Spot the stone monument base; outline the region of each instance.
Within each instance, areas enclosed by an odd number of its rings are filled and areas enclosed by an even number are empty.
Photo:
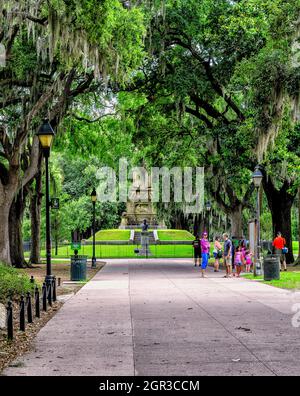
[[[149,243],[149,232],[147,231],[142,231],[141,234],[141,247],[139,250],[139,255],[141,256],[145,256],[147,257],[151,255],[151,253]]]

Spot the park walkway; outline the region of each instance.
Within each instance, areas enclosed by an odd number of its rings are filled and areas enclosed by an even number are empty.
[[[300,375],[300,328],[292,327],[292,305],[297,302],[297,294],[241,279],[224,279],[221,273],[216,274],[210,270],[206,279],[200,279],[199,269],[194,268],[190,260],[176,259],[142,260],[110,260],[104,268],[72,298],[68,300],[57,314],[38,334],[33,351],[14,362],[14,366],[5,370],[2,375],[233,375]]]

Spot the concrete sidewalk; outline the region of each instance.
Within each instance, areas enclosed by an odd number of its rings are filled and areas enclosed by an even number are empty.
[[[224,279],[221,273],[208,272],[208,278],[201,280],[198,268],[194,268],[191,260],[177,259],[137,259],[133,260],[110,260],[98,274],[72,298],[68,300],[54,318],[39,332],[32,352],[19,359],[10,367],[4,371],[3,375],[190,375],[300,375],[300,328],[292,327],[293,304],[300,301],[299,294],[274,288],[263,284],[242,279]]]

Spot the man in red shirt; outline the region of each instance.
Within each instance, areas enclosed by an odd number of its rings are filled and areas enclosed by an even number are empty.
[[[275,254],[279,255],[281,264],[283,267],[285,272],[286,270],[287,272],[287,268],[285,254],[283,254],[282,250],[285,246],[286,245],[286,241],[284,237],[283,239],[281,232],[278,232],[276,237],[273,242],[273,245],[275,249]]]

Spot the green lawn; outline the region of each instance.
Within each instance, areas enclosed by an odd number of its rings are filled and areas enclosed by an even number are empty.
[[[95,237],[96,241],[106,241],[117,240],[115,241],[122,240],[129,240],[130,236],[130,230],[109,229],[108,229],[106,230],[101,230],[97,232]],[[91,237],[87,240],[92,241],[92,237]]]
[[[158,230],[158,235],[159,239],[163,241],[167,240],[194,240],[194,236],[189,232],[185,230],[165,229],[167,230]]]
[[[193,257],[193,251],[192,246],[186,245],[151,245],[150,249],[152,254],[151,257],[171,257],[186,258]],[[133,258],[138,256],[133,252],[137,245],[96,245],[96,254],[97,258]],[[59,248],[57,257],[54,253],[54,248],[52,251],[52,258],[61,258],[68,257],[73,254],[73,252],[68,245]],[[92,245],[83,245],[78,255],[87,255],[89,258],[92,257]],[[42,258],[45,258],[45,252],[44,249],[41,253]]]
[[[275,287],[286,289],[300,289],[300,271],[290,271],[286,272],[281,272],[280,275],[280,280],[267,281],[263,281],[263,283],[274,286]],[[247,274],[242,276],[246,278],[253,280],[263,279],[263,277],[261,276],[254,278],[253,274]]]

